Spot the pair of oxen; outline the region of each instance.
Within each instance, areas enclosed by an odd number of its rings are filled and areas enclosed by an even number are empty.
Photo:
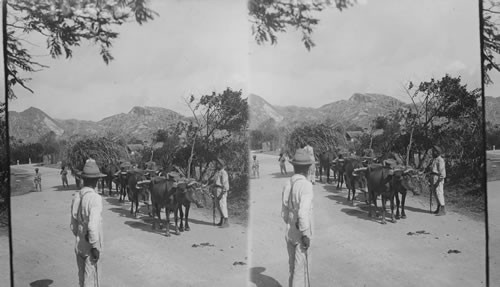
[[[365,196],[365,201],[369,206],[369,216],[373,218],[373,211],[375,208],[375,217],[379,216],[377,204],[377,198],[381,196],[382,208],[382,218],[381,223],[386,225],[386,205],[388,200],[390,202],[391,214],[391,221],[396,223],[396,219],[406,218],[405,209],[405,203],[407,191],[411,191],[415,195],[419,195],[418,184],[418,179],[423,173],[409,167],[398,165],[393,163],[389,164],[385,161],[381,163],[377,163],[375,159],[350,158],[344,159],[337,159],[331,162],[329,167],[336,173],[337,182],[337,188],[341,188],[344,181],[348,190],[348,196],[347,200],[354,204],[356,189],[363,191]],[[396,206],[396,214],[393,213]],[[328,178],[329,180],[329,171],[327,171]],[[320,179],[322,173],[320,168]]]
[[[163,229],[163,224],[161,218],[161,210],[165,208],[166,226],[166,236],[170,236],[170,213],[174,212],[175,230],[175,234],[179,235],[183,231],[189,231],[190,229],[188,220],[191,203],[193,203],[199,208],[205,206],[210,195],[206,188],[194,179],[181,177],[176,173],[168,173],[164,176],[141,170],[135,169],[127,171],[127,183],[126,187],[128,197],[131,202],[131,212],[136,218],[138,209],[138,205],[140,198],[144,199],[149,211],[148,199],[150,199],[152,212],[148,213],[154,219],[152,228],[157,229],[157,223],[159,223],[159,230]],[[177,224],[180,218],[180,225]],[[135,204],[135,213],[133,207]]]

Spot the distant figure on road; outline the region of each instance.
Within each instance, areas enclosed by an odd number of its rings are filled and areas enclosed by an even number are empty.
[[[71,222],[70,226],[75,238],[75,250],[78,268],[79,284],[80,287],[87,286],[99,287],[99,265],[98,264],[103,245],[103,238],[102,219],[101,214],[103,209],[101,196],[95,190],[99,178],[106,177],[100,171],[95,161],[86,161],[82,174],[83,182],[83,188],[75,194],[71,206]]]
[[[310,253],[309,249],[312,232],[312,213],[313,189],[312,184],[307,178],[310,166],[315,162],[305,150],[301,149],[296,152],[291,164],[294,166],[294,174],[284,187],[282,193],[282,208],[281,215],[286,225],[286,232],[285,237],[289,258],[289,287],[296,287],[301,286],[310,287],[309,276],[309,264],[308,260]]]
[[[42,191],[41,182],[42,181],[41,177],[41,173],[39,173],[39,169],[37,168],[35,168],[35,174],[34,181],[35,191]]]
[[[286,162],[287,158],[286,154],[282,153],[280,153],[279,161],[280,163],[280,171],[282,175],[287,175],[286,166]]]
[[[441,148],[435,145],[432,150],[433,160],[431,164],[431,185],[432,183],[431,189],[434,193],[438,202],[438,206],[434,214],[439,215],[437,216],[442,216],[446,214],[445,209],[444,186],[444,181],[446,177],[445,162],[441,156],[442,152]]]
[[[312,163],[309,169],[308,174],[308,180],[309,180],[313,183],[311,184],[315,184],[315,175],[316,171],[315,160],[314,150],[312,146],[308,143],[307,144],[304,148],[304,149],[307,153],[309,156]]]
[[[254,179],[256,176],[257,178],[260,177],[259,170],[259,162],[256,158],[256,155],[253,155],[253,159],[252,166],[253,175]]]
[[[69,187],[68,180],[67,176],[68,172],[65,166],[63,166],[61,171],[60,173],[62,181],[63,188],[65,187]]]
[[[215,189],[218,203],[217,206],[221,217],[220,222],[216,225],[224,228],[229,227],[228,219],[227,196],[229,189],[229,184],[228,175],[224,168],[225,162],[221,159],[217,159],[216,167],[217,171],[215,179]]]

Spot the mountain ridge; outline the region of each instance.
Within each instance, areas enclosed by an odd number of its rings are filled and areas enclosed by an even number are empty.
[[[74,135],[96,135],[103,136],[111,132],[111,133],[124,135],[126,139],[136,138],[143,139],[150,139],[155,131],[159,129],[169,129],[179,121],[187,121],[188,118],[176,112],[166,108],[158,107],[145,107],[135,106],[127,113],[121,113],[104,118],[98,121],[71,119],[54,119],[40,109],[35,107],[31,107],[21,112],[9,111],[9,131],[10,135],[25,142],[36,142],[42,136],[51,131],[55,133],[58,138],[63,139],[68,138]]]
[[[377,116],[407,105],[407,104],[393,97],[382,94],[372,93],[355,93],[348,99],[343,99],[323,105],[317,108],[309,107],[271,105],[264,99],[257,95],[253,94],[249,96],[249,102],[255,105],[250,104],[250,114],[251,120],[250,125],[250,129],[256,129],[261,124],[271,118],[275,120],[278,125],[286,125],[293,122],[318,121],[331,120],[347,122],[362,127],[368,127],[373,119]],[[273,111],[273,116],[265,112],[269,110]]]

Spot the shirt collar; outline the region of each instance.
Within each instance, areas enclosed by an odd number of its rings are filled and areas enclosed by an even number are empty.
[[[84,195],[85,194],[88,192],[94,192],[96,191],[92,188],[88,187],[83,187],[80,191],[80,196]]]

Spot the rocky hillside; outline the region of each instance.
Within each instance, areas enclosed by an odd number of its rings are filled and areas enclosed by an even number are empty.
[[[72,119],[64,120],[52,118],[40,109],[32,107],[22,112],[17,112],[13,111],[9,112],[9,129],[10,135],[25,142],[36,142],[40,136],[52,131],[60,138],[67,138],[73,135],[105,135],[110,133],[122,135],[127,139],[134,137],[140,139],[149,139],[156,130],[161,129],[166,129],[176,125],[178,121],[187,120],[187,118],[173,111],[164,108],[156,107],[133,107],[130,112],[114,115],[103,119],[97,122]]]
[[[9,118],[9,134],[17,139],[21,139],[26,142],[32,142],[37,141],[39,137],[52,131],[60,138],[65,132],[64,126],[59,121],[55,120],[39,109],[31,107],[26,110],[21,112],[10,111],[8,114]]]
[[[318,108],[308,108],[292,106],[273,106],[257,95],[249,95],[250,109],[250,119],[251,117],[250,129],[255,129],[263,122],[271,118],[281,125],[286,125],[293,122],[308,121],[321,121],[329,118],[337,121],[341,121],[363,127],[368,127],[372,120],[376,116],[385,114],[390,111],[406,105],[402,102],[389,96],[369,93],[366,94],[354,93],[349,100],[341,100],[327,104]]]

